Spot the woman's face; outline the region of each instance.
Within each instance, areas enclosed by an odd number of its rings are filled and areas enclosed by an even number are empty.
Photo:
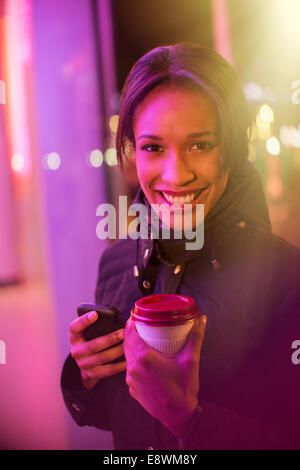
[[[228,178],[228,172],[222,172],[222,159],[221,148],[217,128],[217,114],[215,105],[207,96],[199,92],[180,88],[168,88],[160,86],[150,92],[137,109],[134,118],[135,156],[138,177],[140,184],[147,199],[150,204],[165,204],[167,208],[176,205],[178,211],[183,211],[183,204],[191,204],[193,229],[196,225],[196,204],[204,204],[204,218],[208,214],[225,190]],[[174,218],[170,210],[170,226],[174,229]]]

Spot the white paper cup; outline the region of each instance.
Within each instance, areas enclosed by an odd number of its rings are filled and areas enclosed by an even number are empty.
[[[158,351],[167,354],[176,354],[184,347],[191,329],[196,319],[200,316],[200,312],[192,298],[187,296],[168,294],[162,295],[155,295],[139,299],[135,304],[135,306],[131,313],[131,318],[135,325],[138,333],[149,346]]]

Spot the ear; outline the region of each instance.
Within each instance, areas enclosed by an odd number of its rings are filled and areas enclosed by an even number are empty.
[[[124,161],[126,165],[129,169],[131,169],[136,166],[136,152],[135,143],[130,141],[128,140],[130,139],[126,139],[126,142],[124,151],[125,157],[126,157]]]
[[[125,141],[124,152],[128,161],[130,160],[134,160],[135,158],[135,150],[136,152],[135,142],[130,140],[127,136],[125,139]]]

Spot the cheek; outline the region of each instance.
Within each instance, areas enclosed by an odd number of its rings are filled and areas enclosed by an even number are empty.
[[[147,180],[148,170],[147,171],[147,166],[141,162],[137,157],[136,160],[136,166],[138,178],[141,185],[143,186],[144,179],[145,180]]]
[[[198,178],[204,178],[210,184],[215,184],[219,181],[223,174],[222,166],[222,162],[221,155],[219,151],[211,153],[207,158],[200,159],[199,163],[197,167]]]
[[[155,164],[149,162],[151,161],[146,161],[145,159],[141,158],[137,155],[136,158],[136,168],[139,181],[142,186],[149,184],[154,180],[156,175],[157,175],[158,171]]]

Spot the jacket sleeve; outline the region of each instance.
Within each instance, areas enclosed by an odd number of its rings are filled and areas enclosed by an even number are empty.
[[[214,403],[200,400],[198,406],[188,424],[186,433],[180,441],[181,449],[230,450],[300,450],[300,437],[299,424],[300,420],[299,401],[299,378],[295,375],[300,373],[295,370],[294,379],[286,383],[285,392],[281,386],[280,391],[272,393],[271,389],[269,404],[263,397],[261,403],[257,403],[257,407],[260,408],[259,416],[247,416],[234,409],[229,409]],[[262,417],[263,409],[266,408],[266,415]]]
[[[79,426],[91,426],[105,430],[111,430],[111,415],[109,411],[111,408],[111,390],[113,382],[109,377],[99,380],[97,384],[91,389],[87,389],[82,385],[80,370],[75,361],[70,354],[64,362],[61,378],[61,390],[65,404],[72,417]],[[95,293],[95,299],[96,303],[100,304],[102,295],[101,280],[103,274],[104,256],[102,255],[99,264],[97,282]]]
[[[241,410],[237,407],[227,408],[215,403],[200,399],[199,404],[188,424],[186,433],[181,442],[182,449],[235,450],[249,449],[254,450],[300,450],[300,433],[299,429],[300,415],[299,399],[300,371],[300,365],[291,364],[286,367],[283,374],[276,353],[273,358],[276,364],[272,368],[270,361],[269,370],[265,369],[266,379],[260,374],[256,375],[258,393],[248,384],[249,408]],[[252,399],[252,389],[255,397]]]
[[[198,449],[209,450],[243,450],[250,449],[252,450],[273,449],[277,447],[277,439],[269,429],[265,429],[257,420],[241,415],[237,412],[206,401],[202,401],[200,406],[197,407],[189,423],[187,431],[184,437],[179,440],[180,448],[186,450],[194,450]]]
[[[61,379],[61,388],[65,404],[72,417],[79,426],[84,426],[86,425],[105,430],[111,430],[110,420],[108,402],[109,404],[109,381],[106,379],[101,380],[91,389],[87,389],[82,385],[80,375],[80,370],[75,361],[69,354],[64,364]]]

